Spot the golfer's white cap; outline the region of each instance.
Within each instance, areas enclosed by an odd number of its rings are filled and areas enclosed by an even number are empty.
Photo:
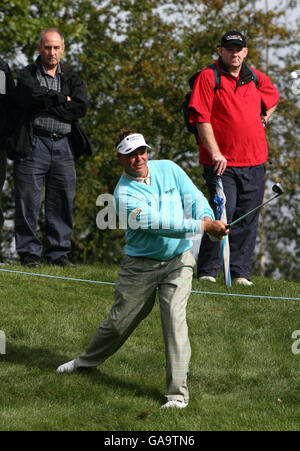
[[[117,152],[125,155],[130,153],[140,147],[144,147],[151,148],[150,146],[146,144],[145,140],[142,134],[136,133],[127,136],[118,144],[117,148]]]

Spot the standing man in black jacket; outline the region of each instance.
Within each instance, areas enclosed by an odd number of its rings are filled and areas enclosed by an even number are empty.
[[[15,84],[8,64],[0,57],[0,197],[1,195],[6,175],[6,161],[7,163],[5,140],[12,131],[14,120],[13,113],[14,115],[15,88]],[[0,230],[3,228],[4,219],[1,203],[1,196],[0,198]]]
[[[42,244],[37,234],[38,217],[40,209],[44,183],[45,180],[45,229],[49,247],[44,255],[50,264],[62,266],[68,266],[72,265],[68,257],[71,249],[71,238],[73,226],[72,217],[73,200],[75,195],[76,177],[74,158],[74,154],[78,153],[72,144],[73,127],[77,124],[76,120],[86,114],[87,108],[87,95],[85,86],[78,76],[71,68],[60,61],[64,51],[64,39],[62,33],[56,29],[48,28],[41,33],[38,46],[39,56],[36,61],[20,71],[17,82],[17,100],[20,111],[25,111],[25,123],[28,134],[30,146],[24,150],[25,159],[15,158],[14,165],[15,199],[15,228],[16,248],[21,260],[21,264],[31,267],[39,267],[42,257]]]

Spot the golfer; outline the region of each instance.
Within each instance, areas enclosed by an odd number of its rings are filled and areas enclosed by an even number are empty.
[[[93,367],[101,364],[121,347],[138,325],[152,310],[158,292],[165,348],[166,365],[167,401],[162,407],[184,408],[188,405],[189,397],[187,378],[191,353],[186,318],[186,306],[190,294],[193,273],[194,259],[189,250],[192,246],[191,235],[207,232],[214,238],[221,239],[227,234],[226,224],[220,221],[215,221],[213,212],[207,201],[183,170],[173,162],[165,160],[148,160],[149,145],[145,142],[143,135],[132,130],[121,130],[117,142],[117,156],[124,170],[114,192],[117,213],[122,222],[127,222],[125,253],[116,285],[115,300],[108,317],[99,327],[86,351],[78,357],[58,367],[58,373],[70,372],[83,367]]]

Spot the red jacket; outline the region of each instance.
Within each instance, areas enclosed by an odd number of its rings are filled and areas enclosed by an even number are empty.
[[[195,81],[189,104],[189,119],[192,124],[201,123],[211,123],[215,137],[221,152],[227,160],[227,166],[253,166],[262,164],[268,159],[268,152],[265,132],[260,115],[262,101],[266,110],[276,105],[279,99],[278,91],[267,76],[253,68],[258,78],[259,89],[255,86],[252,73],[244,62],[238,78],[234,77],[227,71],[220,58],[215,63],[219,68],[221,76],[220,88],[214,94],[215,84],[214,71],[210,68],[205,68],[199,75]],[[199,148],[200,154],[200,163],[212,166],[212,159],[204,145],[200,142]]]

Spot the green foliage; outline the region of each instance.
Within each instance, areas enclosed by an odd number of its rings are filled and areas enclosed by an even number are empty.
[[[217,46],[224,31],[236,27],[248,36],[249,52],[248,62],[269,75],[279,88],[282,100],[267,131],[272,164],[267,170],[268,184],[280,180],[286,184],[286,193],[279,204],[268,210],[261,223],[255,266],[256,273],[262,270],[261,260],[265,258],[263,273],[272,276],[290,276],[299,280],[299,203],[299,108],[299,93],[292,93],[290,72],[299,68],[299,28],[286,25],[284,18],[294,12],[294,2],[288,2],[286,12],[280,4],[275,9],[267,11],[261,7],[262,2],[237,0],[184,1],[151,0],[69,1],[55,0],[49,3],[16,0],[0,2],[0,29],[4,38],[0,44],[1,53],[17,66],[25,64],[24,55],[29,62],[34,58],[39,34],[44,27],[56,26],[65,34],[66,48],[66,60],[76,68],[87,85],[89,97],[89,110],[82,123],[92,142],[94,153],[91,158],[82,158],[77,161],[78,182],[74,210],[73,259],[82,262],[104,261],[119,262],[125,234],[118,230],[98,230],[95,223],[97,214],[96,198],[103,193],[112,193],[121,173],[115,151],[115,140],[119,129],[130,127],[142,132],[152,147],[151,158],[167,158],[175,161],[187,171],[198,187],[206,193],[201,169],[198,164],[198,152],[194,138],[184,128],[181,108],[190,77],[217,58]],[[12,216],[11,169],[9,169],[8,190],[4,199],[7,213]]]
[[[84,29],[78,14],[78,9],[80,5],[72,0],[53,0],[50,2],[46,2],[39,0],[33,2],[29,0],[4,0],[0,2],[0,27],[2,39],[0,45],[1,53],[12,60],[12,66],[15,66],[14,57],[23,54],[30,61],[36,50],[40,32],[44,29],[50,27],[58,28],[64,34],[70,37],[68,44],[69,46],[74,42],[79,42]]]

